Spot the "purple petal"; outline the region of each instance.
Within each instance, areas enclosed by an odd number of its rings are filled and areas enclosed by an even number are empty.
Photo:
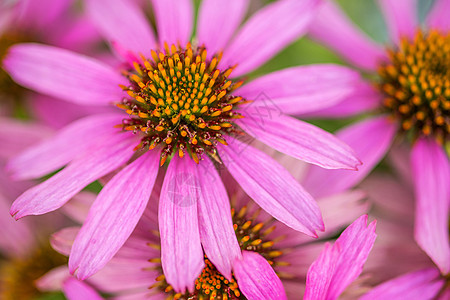
[[[411,162],[415,188],[416,201],[415,237],[420,247],[426,252],[439,268],[444,275],[450,272],[450,250],[448,226],[449,222],[450,196],[450,162],[443,148],[434,141],[430,139],[421,139],[416,142],[413,148],[411,155]]]
[[[141,53],[148,56],[150,55],[150,50],[156,48],[156,43],[154,35],[146,18],[143,12],[133,1],[121,0],[109,0],[106,6],[103,0],[85,0],[87,12],[101,33],[106,39],[117,43],[136,54]]]
[[[183,47],[189,41],[191,36],[194,20],[193,4],[191,0],[152,0],[152,2],[155,14],[157,27],[157,31],[161,45],[166,42],[170,45],[180,43]]]
[[[314,166],[311,167],[303,183],[308,191],[309,191],[316,197],[326,196],[341,192],[352,187],[361,181],[384,156],[392,142],[396,128],[394,124],[384,116],[366,120],[349,126],[337,132],[336,135],[339,139],[348,144],[356,153],[364,164],[358,167],[358,172],[343,170],[327,170]]]
[[[134,230],[147,205],[157,176],[159,165],[159,151],[149,151],[122,170],[108,182],[99,194],[89,212],[88,216],[77,237],[72,248],[69,263],[70,273],[76,272],[77,278],[83,280],[97,272],[114,256]]]
[[[272,158],[260,151],[250,146],[233,139],[227,138],[229,145],[221,147],[220,151],[221,159],[227,168],[246,193],[260,206],[275,218],[296,230],[300,231],[312,236],[316,236],[315,230],[323,230],[323,224],[319,208],[317,204],[314,200],[292,176],[289,172],[280,165]]]
[[[359,87],[360,75],[355,71],[345,67],[336,65],[324,65],[303,66],[290,68],[268,74],[252,81],[235,92],[237,94],[249,100],[254,100],[252,106],[264,106],[279,110],[286,114],[301,114],[308,113],[327,108],[336,104],[344,100]]]
[[[426,22],[429,28],[434,29],[439,29],[444,32],[450,30],[450,19],[448,13],[450,10],[450,0],[436,0],[430,13],[428,14]]]
[[[265,111],[271,109],[260,107],[262,108],[249,108],[244,111],[246,117],[235,122],[245,131],[245,132],[269,146],[281,152],[309,163],[315,164],[321,167],[329,169],[345,169],[356,170],[361,163],[356,157],[353,150],[348,146],[329,133],[313,125],[284,115],[277,115],[268,111],[269,116],[264,118],[260,117],[267,114]]]
[[[374,87],[372,83],[361,81],[359,84],[355,85],[354,90],[346,96],[344,100],[331,107],[326,108],[301,115],[302,118],[344,118],[363,114],[380,107],[383,97]]]
[[[67,164],[78,155],[88,150],[101,138],[109,139],[116,134],[117,130],[112,127],[121,123],[122,116],[109,114],[110,115],[96,115],[82,119],[71,124],[57,132],[55,136],[29,148],[10,160],[7,166],[7,169],[14,179],[28,179],[40,177],[57,170]]]
[[[204,261],[200,238],[197,206],[198,194],[201,188],[198,181],[195,163],[189,157],[181,158],[175,155],[170,162],[164,181],[161,193],[159,208],[159,222],[161,241],[161,261],[166,280],[178,292],[183,293],[187,288],[191,293],[194,288],[195,279],[199,276],[204,266]]]
[[[119,72],[93,59],[65,50],[53,47],[37,44],[20,44],[10,48],[3,62],[3,66],[10,74],[16,82],[26,87],[50,96],[81,104],[90,105],[105,105],[111,102],[121,100],[124,94],[118,84],[127,84],[126,78],[121,76]]]
[[[379,60],[385,58],[385,54],[382,47],[378,45],[374,42],[354,24],[336,4],[332,1],[327,0],[322,5],[316,18],[310,27],[309,34],[315,39],[336,51],[340,55],[353,64],[359,67],[372,71],[376,70]]]
[[[198,201],[199,227],[201,240],[205,253],[208,258],[214,265],[227,279],[231,280],[231,276],[232,262],[237,258],[241,258],[241,252],[232,223],[230,203],[227,193],[220,177],[211,161],[205,158],[198,167],[197,175],[199,179],[200,190]]]
[[[87,185],[117,168],[126,162],[133,154],[133,149],[136,145],[135,139],[127,135],[117,134],[116,137],[108,141],[104,141],[81,155],[61,171],[42,183],[24,192],[12,205],[10,212],[16,220],[28,215],[37,215],[47,213],[57,209],[63,205]]]
[[[367,225],[368,215],[363,215],[350,225],[341,235],[331,247],[327,242],[324,249],[319,256],[313,263],[308,271],[304,299],[313,299],[317,300],[324,299],[337,299],[347,286],[350,284],[359,276],[376,239],[375,229],[376,225],[375,221]]]
[[[205,44],[209,54],[213,54],[223,50],[223,49],[243,19],[248,8],[249,0],[226,1],[220,0],[203,0],[200,6],[197,30],[197,36],[200,44]]]
[[[377,286],[368,293],[361,297],[360,300],[379,300],[390,299],[427,300],[435,299],[444,284],[444,280],[439,278],[439,272],[435,269],[426,269],[404,275],[393,279]]]
[[[87,300],[85,299],[94,300],[99,300],[103,299],[95,290],[86,283],[79,281],[74,278],[70,277],[64,281],[62,288],[63,291],[68,300]]]
[[[418,26],[417,4],[417,0],[378,0],[378,2],[385,18],[388,28],[391,39],[392,40],[398,43],[401,38],[405,38],[412,39]]]
[[[280,279],[265,258],[255,252],[243,251],[242,258],[235,261],[234,266],[234,273],[240,290],[247,299],[287,299],[282,283]]]
[[[289,44],[304,34],[313,18],[319,1],[315,0],[305,0],[301,1],[293,0],[286,0],[276,2],[268,5],[260,10],[249,19],[231,42],[224,52],[221,65],[227,67],[237,64],[238,66],[231,76],[240,76],[257,68]]]

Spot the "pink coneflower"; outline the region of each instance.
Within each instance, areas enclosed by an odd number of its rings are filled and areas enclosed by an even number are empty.
[[[148,202],[160,165],[168,164],[159,204],[162,247],[162,264],[169,282],[175,282],[170,273],[182,266],[193,281],[204,266],[202,247],[210,260],[224,276],[230,277],[232,260],[241,256],[229,213],[229,200],[216,168],[220,164],[224,165],[243,188],[263,209],[288,226],[314,236],[316,230],[324,230],[319,208],[310,195],[273,159],[238,139],[250,135],[282,152],[322,167],[354,169],[359,163],[351,149],[328,133],[301,121],[279,114],[261,116],[265,111],[257,97],[240,97],[240,89],[252,90],[266,80],[275,85],[278,93],[268,111],[278,103],[305,104],[310,108],[327,106],[345,93],[341,85],[354,81],[357,74],[331,66],[296,68],[277,72],[240,87],[244,81],[235,78],[257,68],[286,45],[302,35],[312,19],[319,1],[278,1],[265,7],[255,14],[235,33],[245,14],[248,2],[204,1],[200,7],[196,39],[189,43],[193,25],[193,10],[191,1],[153,1],[158,33],[158,42],[144,15],[131,1],[86,1],[87,12],[114,48],[128,63],[121,73],[93,59],[61,49],[35,44],[17,45],[11,48],[4,62],[6,68],[17,82],[34,90],[77,103],[105,105],[115,104],[121,109],[115,114],[90,116],[63,129],[53,138],[28,150],[11,161],[8,168],[16,179],[38,177],[68,165],[48,180],[22,194],[12,206],[11,213],[16,219],[33,214],[43,214],[58,208],[89,183],[112,171],[125,166],[102,190],[74,244],[69,262],[70,271],[77,273],[78,278],[86,278],[100,269],[119,249],[134,229]],[[336,92],[322,102],[315,97],[314,90],[327,87]],[[301,92],[304,85],[308,85],[310,98]],[[324,69],[330,71],[321,77]]]
[[[433,249],[433,245],[448,242],[448,214],[450,199],[450,168],[448,156],[443,145],[448,144],[450,128],[450,19],[448,15],[450,0],[436,0],[421,29],[416,16],[416,1],[410,0],[394,1],[380,0],[379,3],[386,20],[392,42],[387,51],[372,41],[354,25],[348,19],[333,1],[327,1],[321,8],[316,19],[311,27],[311,36],[335,50],[351,63],[371,74],[374,81],[360,82],[360,90],[343,102],[315,115],[341,117],[366,112],[375,114],[340,131],[337,136],[354,148],[365,164],[356,175],[343,171],[324,172],[318,168],[314,169],[305,183],[307,188],[311,185],[321,184],[328,187],[328,193],[343,190],[358,183],[384,156],[395,138],[409,141],[412,149],[411,160],[417,202],[416,219],[416,238],[419,244],[441,268],[442,272],[446,273],[450,272],[450,252],[448,248],[442,256]],[[439,239],[434,239],[437,231],[441,234]],[[324,195],[320,192],[314,196]]]
[[[296,299],[305,292],[305,299],[336,299],[352,281],[358,277],[375,239],[375,222],[367,226],[367,216],[362,216],[345,230],[333,245],[324,242],[348,224],[346,216],[342,214],[339,218],[330,218],[334,213],[333,209],[324,209],[325,224],[332,230],[320,240],[314,243],[309,239],[272,218],[263,212],[244,194],[232,196],[232,205],[233,227],[243,253],[242,258],[237,258],[233,263],[232,277],[228,278],[219,272],[215,265],[205,256],[205,266],[194,282],[189,279],[186,270],[179,268],[170,272],[178,272],[178,281],[168,284],[167,273],[162,271],[156,207],[158,195],[153,194],[152,199],[134,232],[113,259],[100,271],[86,282],[100,291],[111,295],[116,299],[146,299],[150,298],[191,299]],[[68,255],[78,228],[67,228],[53,235],[52,244],[62,254]],[[53,290],[58,288],[57,282],[65,281],[68,273],[67,268],[61,267],[50,272],[40,280],[41,285]],[[324,200],[324,208],[334,201],[342,202],[351,197],[336,196]],[[86,207],[86,203],[73,203],[77,207]],[[188,291],[182,287],[187,283]]]
[[[394,176],[380,173],[369,176],[360,187],[368,192],[368,196],[374,203],[374,214],[378,221],[377,226],[378,238],[366,266],[370,273],[372,284],[377,285],[368,294],[361,298],[365,300],[372,299],[448,299],[450,295],[449,282],[449,274],[440,270],[445,270],[446,253],[449,247],[448,240],[439,241],[441,234],[438,229],[439,225],[431,233],[430,240],[440,242],[431,244],[427,247],[438,255],[432,259],[439,262],[435,265],[428,255],[421,250],[414,240],[413,228],[414,218],[412,183],[409,176]],[[402,166],[398,162],[408,156],[402,151],[395,150],[395,165]],[[441,260],[435,260],[437,256]],[[403,175],[410,175],[408,172]],[[447,228],[447,238],[449,233]]]

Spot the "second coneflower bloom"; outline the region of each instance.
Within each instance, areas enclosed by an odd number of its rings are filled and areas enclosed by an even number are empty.
[[[117,113],[96,115],[78,121],[63,129],[53,138],[24,152],[10,162],[9,169],[16,179],[39,177],[65,167],[49,179],[21,195],[12,206],[11,213],[17,219],[28,215],[45,213],[59,208],[89,183],[123,166],[101,191],[74,243],[69,261],[70,270],[83,279],[98,271],[119,249],[134,229],[142,214],[152,191],[160,166],[167,166],[159,207],[159,226],[161,238],[162,268],[166,271],[181,268],[194,280],[204,266],[203,248],[208,258],[224,276],[230,278],[232,262],[241,255],[229,211],[229,200],[216,167],[224,165],[246,192],[266,211],[285,224],[297,230],[314,236],[323,226],[319,208],[312,198],[285,169],[268,156],[239,139],[251,136],[284,153],[325,168],[355,169],[359,162],[350,148],[319,128],[278,113],[266,115],[279,105],[299,105],[308,110],[329,105],[345,93],[341,86],[358,79],[358,75],[338,67],[322,66],[284,70],[245,84],[237,77],[254,70],[286,45],[301,36],[312,19],[318,1],[279,1],[265,7],[254,15],[235,33],[246,12],[248,2],[204,1],[200,7],[196,39],[191,39],[193,23],[193,9],[191,1],[153,1],[159,43],[141,11],[130,2],[119,0],[109,1],[91,0],[86,2],[87,11],[114,49],[126,62],[121,70],[116,70],[96,60],[67,51],[37,44],[23,44],[12,47],[4,61],[5,67],[17,82],[31,89],[73,102],[91,105],[117,105]],[[277,90],[277,97],[264,102],[253,93],[265,81]],[[331,95],[322,101],[315,97],[315,91],[329,87]],[[172,284],[176,280],[167,273],[167,281]]]

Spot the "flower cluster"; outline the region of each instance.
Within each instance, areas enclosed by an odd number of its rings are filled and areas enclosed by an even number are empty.
[[[335,0],[12,0],[0,2],[0,299],[300,299],[448,299],[450,295],[450,254],[449,233],[450,187],[450,0],[436,0],[426,9],[414,0],[375,0],[385,20],[391,42],[382,47],[354,24]],[[322,45],[339,56],[319,55],[321,62],[313,65],[304,44],[319,50]],[[417,15],[428,10],[423,22]]]

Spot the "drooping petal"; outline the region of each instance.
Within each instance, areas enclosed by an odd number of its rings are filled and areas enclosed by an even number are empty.
[[[240,76],[249,72],[257,68],[289,44],[304,34],[313,18],[319,1],[315,0],[306,0],[302,1],[292,0],[284,0],[270,4],[260,10],[249,19],[231,42],[224,52],[223,58],[221,62],[221,66],[228,67],[239,64],[231,76]]]
[[[211,161],[208,158],[199,163],[197,172],[200,187],[198,201],[199,227],[201,240],[206,256],[223,275],[230,280],[232,279],[231,274],[232,264],[234,260],[241,257],[241,252],[232,223],[230,204],[227,193],[220,177]]]
[[[103,267],[117,252],[134,230],[148,202],[157,176],[159,165],[159,151],[148,151],[114,176],[101,191],[89,212],[88,216],[77,237],[72,248],[69,263],[69,268],[72,273],[76,272],[76,276],[81,280],[91,276]]]
[[[344,289],[357,278],[362,271],[363,266],[372,248],[376,238],[375,230],[376,224],[375,220],[367,226],[368,215],[363,215],[354,222],[342,233],[333,246],[327,243],[324,249],[319,256],[313,263],[308,271],[304,298],[305,300],[312,299],[317,300],[324,299],[337,299]]]
[[[415,188],[416,202],[415,237],[420,247],[426,252],[439,268],[444,275],[450,272],[450,249],[448,228],[449,220],[450,198],[450,162],[444,150],[434,140],[428,139],[421,139],[416,142],[413,148],[411,155],[411,162]]]
[[[260,151],[250,146],[228,137],[227,141],[230,145],[221,147],[219,152],[222,160],[229,171],[247,194],[260,206],[275,218],[296,230],[300,231],[312,236],[316,236],[315,230],[323,230],[323,224],[319,208],[317,204],[314,200],[292,176],[289,172],[280,165],[272,158]]]
[[[123,92],[118,84],[127,84],[127,80],[112,68],[98,61],[66,50],[44,45],[30,43],[16,45],[10,48],[7,55],[3,61],[3,65],[15,81],[26,87],[50,96],[81,104],[90,105],[105,105],[112,102],[121,100],[123,96]]]
[[[234,264],[234,272],[239,288],[246,297],[248,299],[267,299],[280,300],[287,299],[282,283],[280,279],[265,258],[260,255],[259,253],[247,251],[243,251],[242,255],[242,259],[237,259]]]
[[[118,134],[115,138],[108,141],[104,141],[82,154],[61,171],[42,183],[24,192],[12,205],[10,212],[16,220],[28,215],[37,215],[46,213],[57,209],[63,205],[87,185],[117,168],[126,162],[133,154],[133,149],[136,145],[136,140],[127,135]]]
[[[417,4],[417,0],[397,0],[393,1],[389,0],[377,0],[380,6],[386,21],[391,39],[395,42],[399,42],[401,38],[405,38],[412,39],[414,36],[418,25]]]
[[[277,114],[264,107],[258,108],[249,108],[244,111],[245,118],[235,121],[245,132],[269,146],[281,152],[309,163],[315,164],[321,167],[329,169],[343,169],[356,170],[361,163],[355,155],[354,151],[350,147],[339,140],[331,134],[313,125],[282,114]],[[270,116],[266,117],[267,113]]]
[[[64,281],[62,288],[63,291],[68,300],[87,300],[85,299],[94,300],[99,300],[103,299],[95,290],[94,288],[90,287],[87,283],[83,282],[71,277],[70,277]]]
[[[84,118],[71,124],[57,132],[53,137],[49,138],[34,146],[29,148],[10,160],[7,166],[7,170],[14,179],[28,179],[40,177],[57,170],[67,164],[78,155],[86,151],[101,138],[109,139],[116,134],[117,129],[112,128],[116,125],[121,123],[121,115],[112,114],[108,115],[97,115]]]
[[[379,300],[390,299],[394,300],[398,299],[421,300],[428,300],[435,299],[444,284],[444,280],[439,278],[439,272],[435,269],[426,269],[404,275],[393,279],[377,286],[369,292],[361,297],[360,300]]]
[[[346,95],[345,99],[333,106],[300,115],[303,118],[342,118],[354,116],[366,113],[377,108],[381,105],[383,99],[383,95],[377,91],[371,83],[362,81],[354,87],[353,91]]]
[[[242,96],[248,100],[254,100],[251,106],[260,106],[269,107],[287,114],[301,114],[308,113],[327,108],[343,101],[353,92],[355,92],[361,79],[357,71],[345,67],[336,65],[326,64],[318,65],[295,67],[273,72],[250,82],[235,92],[237,95]]]
[[[158,37],[161,45],[166,42],[169,44],[178,44],[185,45],[190,39],[194,22],[193,17],[194,16],[192,0],[152,0],[154,10],[156,19]]]
[[[201,3],[199,11],[199,16],[197,28],[197,36],[200,44],[205,44],[208,52],[208,54],[213,54],[224,49],[225,46],[243,19],[248,8],[249,0],[236,0],[232,1],[212,0],[206,0]]]
[[[175,155],[169,165],[164,181],[161,193],[159,208],[159,223],[161,242],[161,261],[164,274],[168,283],[178,292],[183,292],[187,289],[192,292],[193,291],[195,279],[199,276],[204,266],[203,252],[201,246],[198,219],[198,209],[197,207],[198,195],[200,188],[194,163],[190,158],[186,158],[182,159]]]
[[[331,48],[350,62],[358,67],[372,71],[376,70],[379,61],[386,57],[382,47],[374,42],[354,24],[349,19],[345,14],[333,1],[328,0],[321,5],[317,16],[310,26],[309,33],[313,38]]]
[[[156,48],[156,43],[154,35],[144,14],[135,2],[123,0],[109,0],[106,6],[103,0],[85,0],[87,12],[101,33],[107,40],[115,42],[119,44],[135,54],[141,53],[145,55],[150,55],[150,50]]]
[[[429,28],[434,29],[442,30],[444,32],[450,30],[450,19],[448,13],[450,10],[450,0],[436,0],[432,9],[430,13],[428,14],[426,22]]]
[[[355,150],[356,153],[364,164],[358,167],[358,172],[354,172],[345,170],[326,170],[312,165],[303,183],[308,191],[310,191],[313,196],[318,197],[326,196],[341,192],[359,183],[373,168],[383,157],[387,151],[393,139],[396,128],[395,124],[391,123],[385,116],[365,120],[349,126],[337,132],[336,136]]]

